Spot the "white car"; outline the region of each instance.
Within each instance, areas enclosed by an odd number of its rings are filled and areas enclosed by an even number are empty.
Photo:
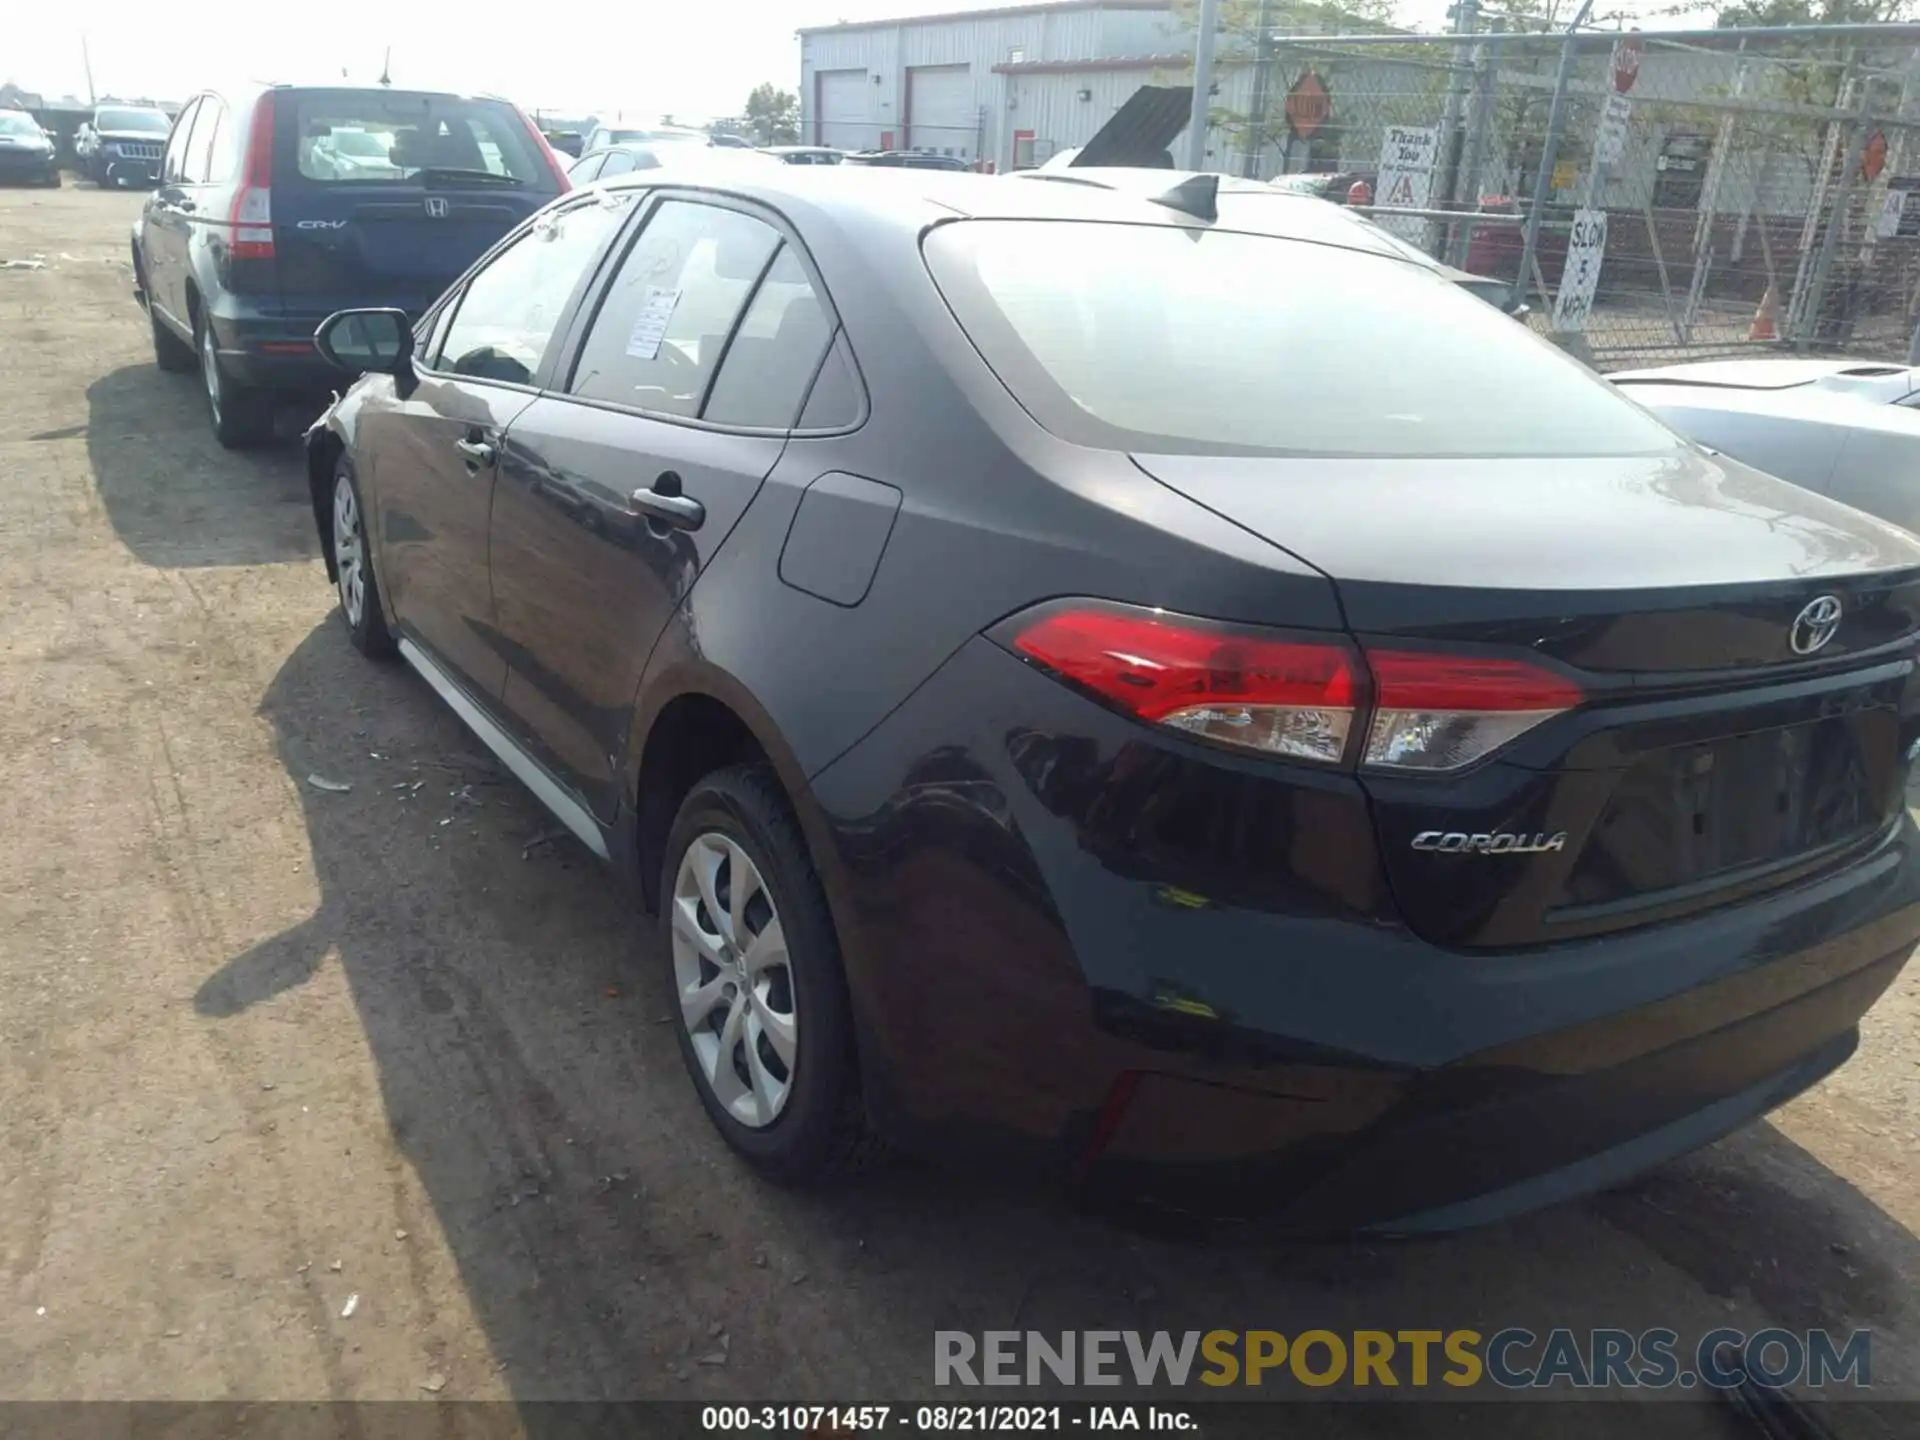
[[[1611,374],[1607,377],[1638,403],[1699,444],[1912,531],[1920,532],[1920,371],[1900,365],[1862,361],[1782,358],[1699,362]]]

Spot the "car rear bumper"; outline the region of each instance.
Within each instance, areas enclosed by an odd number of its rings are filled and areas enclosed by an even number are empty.
[[[244,305],[243,297],[227,296],[227,305],[211,314],[211,325],[224,368],[231,379],[243,385],[293,392],[318,392],[343,388],[351,379],[326,361],[313,343],[313,334],[323,316],[313,320],[304,315],[284,315]]]
[[[1240,765],[1142,730],[976,639],[812,786],[833,850],[823,865],[848,966],[875,1118],[901,1143],[934,1151],[991,1146],[1086,1187],[1210,1213],[1255,1216],[1297,1232],[1438,1230],[1482,1222],[1617,1182],[1761,1115],[1841,1064],[1857,1042],[1857,1022],[1920,942],[1920,835],[1905,821],[1866,857],[1789,889],[1669,925],[1524,951],[1462,953],[1427,944],[1393,921],[1372,839],[1355,840],[1344,778],[1322,774],[1274,785],[1275,767],[1242,766],[1245,779],[1197,791],[1190,777]],[[1246,854],[1251,835],[1274,884],[1221,873],[1221,856]],[[1342,914],[1340,894],[1378,899]],[[1156,791],[1141,777],[1186,776]]]
[[[247,297],[228,294],[211,318],[223,363],[233,379],[243,384],[288,391],[319,392],[344,389],[353,378],[324,359],[312,340],[321,323],[347,303],[329,309],[286,311],[250,303]],[[402,306],[416,319],[426,306]]]

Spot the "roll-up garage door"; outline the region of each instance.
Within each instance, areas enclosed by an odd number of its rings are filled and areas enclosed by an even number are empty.
[[[864,68],[817,72],[818,133],[814,143],[847,150],[872,149],[878,144],[877,133],[869,118],[869,92],[872,88]]]
[[[910,67],[907,72],[908,100],[908,147],[974,161],[979,139],[980,118],[974,99],[969,65]]]

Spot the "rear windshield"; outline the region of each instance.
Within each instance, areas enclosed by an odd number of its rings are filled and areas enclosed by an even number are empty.
[[[95,115],[95,129],[103,131],[119,131],[142,132],[165,136],[170,130],[172,121],[162,112],[136,109],[101,109]]]
[[[318,183],[399,184],[465,173],[481,183],[510,184],[549,190],[557,188],[526,127],[512,107],[502,101],[406,92],[302,92],[294,103],[295,162],[301,178]]]
[[[984,359],[1039,424],[1072,443],[1135,451],[1346,456],[1593,456],[1665,453],[1680,445],[1676,436],[1574,361],[1531,336],[1524,326],[1422,266],[1337,247],[1195,227],[1036,220],[975,220],[942,225],[927,236],[923,249],[937,285]]]

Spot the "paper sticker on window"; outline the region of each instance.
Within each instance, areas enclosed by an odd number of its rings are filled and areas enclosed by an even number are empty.
[[[680,289],[649,286],[646,290],[641,308],[629,336],[625,353],[630,357],[649,361],[656,359],[670,320],[681,294]]]

